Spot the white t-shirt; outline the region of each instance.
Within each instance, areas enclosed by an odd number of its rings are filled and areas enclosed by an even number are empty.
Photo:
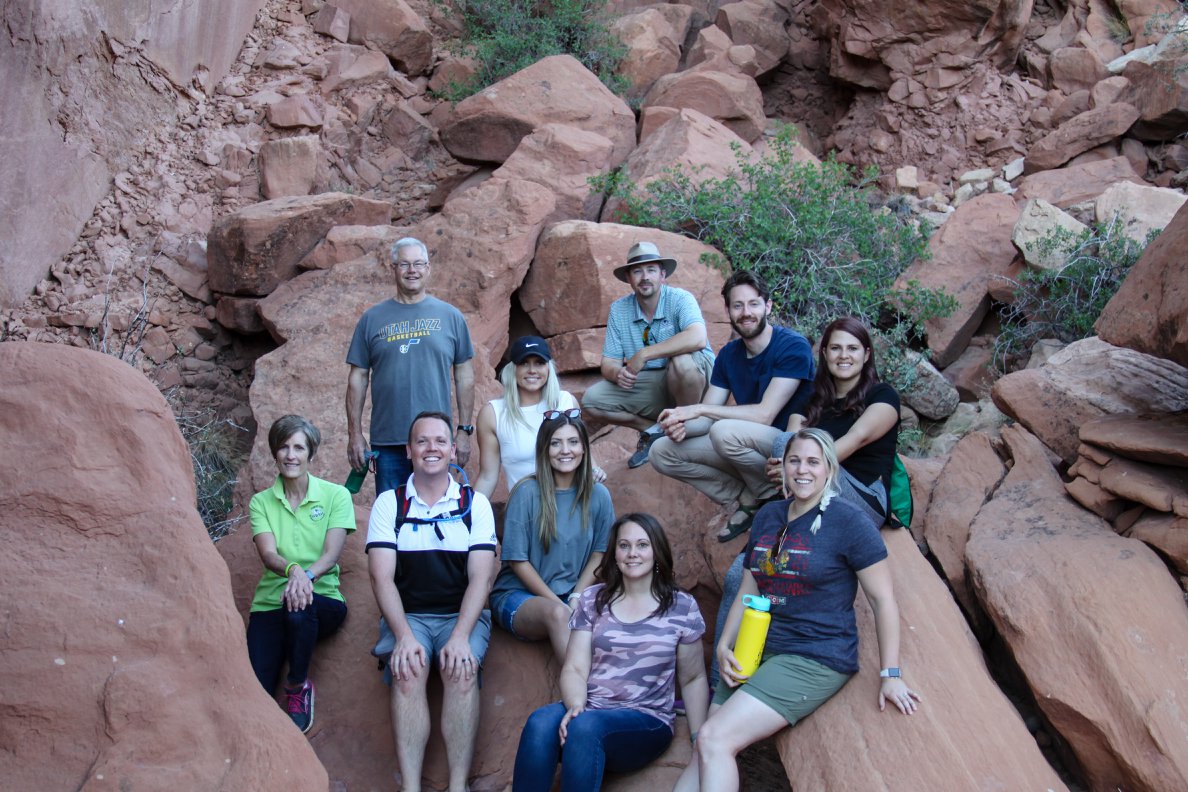
[[[543,400],[535,405],[521,408],[528,423],[528,428],[505,413],[505,398],[491,400],[496,420],[496,433],[500,448],[502,467],[509,491],[522,479],[535,473],[535,449],[536,437],[543,420],[543,413],[550,409]],[[567,391],[561,391],[557,409],[562,410],[572,409],[578,406],[574,397]]]

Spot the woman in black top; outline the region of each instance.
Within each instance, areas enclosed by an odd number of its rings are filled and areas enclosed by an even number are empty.
[[[823,330],[813,395],[806,408],[806,416],[792,416],[788,429],[794,431],[806,425],[824,429],[834,438],[837,454],[842,467],[838,485],[839,494],[868,513],[878,526],[884,523],[888,510],[887,483],[890,477],[898,436],[900,400],[895,389],[879,380],[869,333],[860,321],[852,317],[843,317],[832,322]],[[777,437],[768,471],[778,475],[780,459],[789,435]]]

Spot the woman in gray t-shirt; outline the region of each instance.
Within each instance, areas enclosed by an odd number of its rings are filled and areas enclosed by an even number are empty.
[[[573,602],[594,581],[594,573],[604,553],[614,512],[608,489],[594,481],[588,434],[577,408],[563,411],[547,410],[536,438],[536,473],[522,480],[512,491],[506,512],[502,551],[502,568],[491,593],[492,614],[497,624],[523,640],[549,639],[559,661],[563,661],[569,638],[569,621]]]

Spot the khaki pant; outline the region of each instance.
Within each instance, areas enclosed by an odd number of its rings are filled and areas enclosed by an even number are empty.
[[[706,435],[689,437],[677,444],[665,436],[651,446],[650,457],[653,467],[663,474],[692,485],[718,504],[725,505],[736,499],[745,491],[749,492],[751,501],[765,499],[777,493],[778,486],[766,478],[765,467],[775,438],[782,433],[780,429],[746,420],[728,419],[714,422]]]
[[[664,409],[675,406],[675,402],[669,391],[667,379],[669,372],[668,367],[659,369],[646,369],[638,373],[635,385],[632,389],[624,389],[609,381],[602,379],[591,385],[586,391],[582,399],[582,406],[606,412],[624,412],[654,421]],[[707,353],[698,352],[679,356],[669,362],[680,361],[676,376],[692,376],[694,372],[698,372],[704,383],[702,393],[709,382],[715,358]]]

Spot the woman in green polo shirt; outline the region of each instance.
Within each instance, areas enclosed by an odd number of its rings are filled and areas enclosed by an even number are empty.
[[[335,633],[346,618],[347,608],[339,588],[338,560],[348,532],[355,531],[354,510],[346,488],[310,475],[307,468],[321,441],[320,432],[306,418],[288,414],[274,422],[268,433],[269,446],[279,471],[275,484],[252,497],[250,511],[253,539],[265,569],[252,602],[247,635],[250,662],[261,684],[272,696],[286,660],[289,669],[284,688],[288,715],[304,734],[312,725],[314,705],[314,684],[307,678],[315,643]]]

